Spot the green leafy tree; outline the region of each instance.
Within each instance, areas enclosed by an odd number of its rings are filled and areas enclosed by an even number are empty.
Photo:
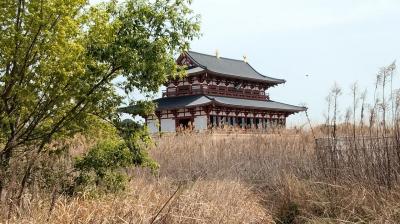
[[[117,141],[107,140],[99,143],[94,147],[83,157],[78,157],[75,164],[75,169],[80,172],[76,180],[74,192],[81,190],[80,188],[90,187],[94,186],[104,190],[113,192],[118,191],[124,188],[124,181],[127,177],[119,169],[129,166],[133,163],[133,155],[126,146],[126,144],[122,141]]]
[[[6,184],[11,163],[21,161],[13,158],[27,158],[27,166],[21,182],[20,196],[37,160],[42,154],[52,151],[48,143],[71,136],[90,125],[88,117],[93,115],[115,121],[116,108],[121,102],[121,98],[117,95],[112,81],[118,77],[123,77],[122,87],[128,92],[137,89],[143,92],[153,92],[172,75],[178,75],[182,73],[180,68],[174,62],[174,55],[188,48],[188,43],[198,36],[199,27],[198,18],[189,8],[190,0],[128,0],[122,3],[111,1],[93,6],[89,5],[86,0],[72,0],[68,1],[52,0],[9,0],[0,2],[0,192]],[[131,133],[128,143],[132,152],[141,154],[137,141],[143,138]],[[138,160],[138,164],[147,160]]]

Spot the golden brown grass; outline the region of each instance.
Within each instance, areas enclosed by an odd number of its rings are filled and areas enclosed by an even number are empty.
[[[155,139],[156,145],[151,151],[151,155],[160,165],[159,171],[155,176],[145,169],[137,168],[130,171],[133,177],[124,193],[92,196],[84,195],[72,198],[62,196],[57,199],[53,210],[49,216],[50,199],[26,196],[22,207],[7,220],[11,223],[149,223],[154,219],[155,223],[364,223],[400,223],[400,196],[397,186],[391,190],[384,189],[378,191],[346,178],[342,182],[325,179],[320,171],[314,152],[314,141],[309,133],[282,132],[278,134],[230,134],[226,135],[212,134],[184,134],[177,136],[166,136]],[[0,212],[0,219],[6,221],[8,215]],[[2,205],[0,211],[7,211],[6,205]]]
[[[316,170],[313,167],[313,148],[314,140],[308,135],[297,135],[282,133],[265,135],[261,134],[232,134],[228,135],[212,134],[200,134],[202,135],[191,134],[165,137],[156,141],[157,147],[151,152],[152,156],[160,165],[160,176],[181,180],[191,180],[199,178],[216,179],[229,179],[238,180],[246,182],[255,182],[269,180],[279,176],[283,172],[294,173],[300,176],[308,176]]]
[[[48,215],[48,202],[40,200],[32,202],[28,209],[19,217],[14,217],[10,222],[21,223],[149,223],[177,188],[177,184],[170,180],[164,179],[148,181],[143,179],[137,179],[132,182],[125,193],[117,195],[109,195],[93,198],[78,197],[73,199],[63,197],[59,198],[53,211],[50,217]],[[248,187],[243,184],[232,181],[205,181],[200,180],[193,182],[184,184],[164,210],[155,218],[155,223],[251,223],[265,223],[272,222],[271,218],[265,210],[258,202],[258,200]]]

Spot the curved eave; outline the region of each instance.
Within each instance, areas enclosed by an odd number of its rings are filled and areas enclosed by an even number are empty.
[[[186,108],[192,108],[209,104],[212,100],[203,95],[190,95],[186,96],[180,96],[161,98],[153,101],[156,103],[156,111],[166,110],[170,110]]]
[[[166,107],[158,108],[158,107],[154,110],[157,111],[168,110],[181,109],[185,108],[185,109],[189,108],[193,108],[201,106],[205,106],[211,104],[211,102],[209,102],[205,103],[199,104],[187,106],[177,107]]]
[[[297,110],[291,110],[275,108],[256,107],[248,106],[243,106],[230,104],[218,102],[219,101],[214,101],[216,105],[223,106],[227,106],[234,108],[244,108],[242,107],[258,110],[270,111],[277,112],[282,112],[290,114],[293,114],[305,111],[308,109],[306,108],[305,108]]]
[[[270,82],[273,82],[277,84],[282,84],[286,82],[286,80],[285,79],[281,79],[269,77],[262,74],[255,69],[249,64],[247,65],[252,69],[258,74],[262,77],[266,79],[271,79]]]
[[[214,101],[216,105],[227,106],[237,108],[244,108],[242,107],[253,109],[271,111],[283,112],[291,114],[305,111],[308,109],[305,107],[301,107],[274,101],[265,101],[261,100],[261,101],[249,99],[239,99],[228,97],[214,96],[206,96]]]
[[[189,76],[193,76],[206,73],[206,70],[202,68],[198,67],[197,67],[190,69],[186,70],[186,75]]]

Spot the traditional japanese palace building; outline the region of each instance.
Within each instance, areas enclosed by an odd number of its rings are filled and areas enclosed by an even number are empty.
[[[285,126],[287,116],[307,109],[304,107],[299,107],[270,100],[269,96],[266,92],[268,88],[284,83],[285,80],[265,76],[256,71],[246,60],[239,60],[220,57],[190,51],[180,55],[176,62],[180,65],[185,65],[187,68],[187,77],[177,80],[171,80],[166,83],[166,89],[163,94],[162,98],[155,100],[157,107],[155,114],[146,118],[146,122],[149,128],[152,133],[160,132],[174,132],[179,129],[186,127],[191,127],[198,131],[212,127],[223,126],[234,126],[244,128],[252,128],[265,129],[274,126]]]

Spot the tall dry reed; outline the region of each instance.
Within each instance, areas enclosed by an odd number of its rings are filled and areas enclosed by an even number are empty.
[[[325,179],[314,150],[314,139],[310,133],[303,132],[296,134],[290,131],[282,131],[277,134],[229,134],[185,134],[163,137],[156,140],[156,145],[150,154],[160,163],[160,171],[155,175],[144,169],[138,168],[130,170],[132,178],[126,191],[120,194],[98,195],[83,195],[75,197],[58,196],[51,211],[51,197],[45,194],[34,197],[25,194],[22,205],[14,208],[15,213],[8,217],[7,211],[12,202],[0,206],[0,219],[5,222],[14,223],[152,223],[225,223],[339,223],[344,222],[353,223],[396,223],[400,221],[400,211],[398,187],[377,191],[362,183],[344,181],[335,183]]]

